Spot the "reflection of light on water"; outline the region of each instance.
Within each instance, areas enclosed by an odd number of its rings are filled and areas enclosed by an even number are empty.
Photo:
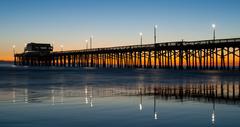
[[[87,89],[87,85],[85,88],[85,94],[87,94],[88,90]]]
[[[142,88],[140,88],[140,100],[139,109],[141,112],[143,108],[142,105]]]
[[[155,112],[154,115],[154,119],[157,120],[158,118],[157,112]]]
[[[155,92],[156,94],[156,89],[154,89],[154,119],[157,120],[158,118],[157,112],[156,109],[156,96]]]
[[[91,100],[91,107],[93,107],[93,104]]]
[[[16,95],[15,88],[13,88],[12,97],[13,98],[12,102],[15,103],[16,101]]]
[[[90,95],[88,99],[88,88],[89,87],[85,86],[85,104],[88,104],[90,100],[90,107],[93,107],[93,90],[91,89],[90,88],[91,92],[90,90]]]
[[[65,103],[64,102],[64,94],[63,87],[61,87],[61,104]]]
[[[92,109],[93,105],[93,89],[91,89],[90,102],[90,106]]]
[[[11,65],[11,67],[16,68],[18,66],[14,65]]]
[[[215,124],[215,114],[213,110],[212,117],[212,124]]]
[[[139,104],[139,110],[142,111],[142,104]]]
[[[93,101],[91,100],[93,100],[91,95],[90,100],[90,107],[93,107]]]
[[[61,99],[61,102],[65,101],[65,103],[71,103],[73,98],[77,96],[77,99],[82,99],[82,103],[84,104],[85,103],[90,105],[86,105],[84,106],[91,107],[95,107],[99,105],[95,102],[100,98],[98,97],[120,96],[124,96],[124,98],[127,92],[130,96],[134,95],[134,96],[137,101],[137,102],[134,107],[138,112],[138,110],[142,111],[144,106],[142,102],[143,98],[145,101],[147,96],[151,96],[147,99],[151,98],[150,99],[149,101],[143,103],[146,105],[145,108],[148,107],[148,104],[151,103],[151,108],[155,108],[153,109],[155,110],[150,112],[150,119],[154,118],[155,120],[159,120],[163,117],[159,117],[161,116],[161,110],[157,108],[160,107],[161,102],[158,102],[161,97],[161,96],[165,96],[165,94],[163,95],[159,94],[159,89],[152,87],[151,89],[141,88],[135,87],[137,88],[126,88],[122,87],[118,88],[112,88],[112,85],[111,88],[111,93],[108,91],[110,91],[108,87],[106,88],[100,88],[92,86],[90,86],[86,87],[82,86],[78,88],[65,87],[67,88],[62,87],[58,88],[59,87],[47,88],[49,89],[44,89],[43,93],[39,93],[43,91],[36,91],[37,92],[35,95],[35,91],[27,88],[22,88],[19,90],[14,88],[9,90],[10,89],[7,89],[10,94],[7,94],[8,99],[12,99],[7,101],[18,102],[18,93],[20,90],[22,100],[24,96],[24,100],[27,104],[28,103],[34,102],[35,97],[40,94],[41,95],[46,96],[48,97],[44,97],[40,96],[39,100],[44,98],[41,102],[46,100],[48,104],[57,105],[58,101],[58,99]],[[209,124],[211,124],[215,126],[217,121],[218,116],[216,116],[217,113],[215,109],[215,102],[213,98],[213,102],[211,106],[210,104],[210,110],[208,116],[207,115]],[[176,87],[169,87],[168,90],[171,90],[182,89],[182,87],[178,86]],[[192,85],[190,86],[183,89],[189,90],[194,89],[195,89]],[[204,88],[201,84],[201,87],[196,87],[196,89],[205,89],[208,90],[208,88]],[[175,92],[177,98],[179,96],[180,92]],[[205,85],[203,85],[207,87],[210,86],[211,90],[213,85]],[[215,95],[212,95],[212,97],[216,97],[219,93]],[[153,102],[151,101],[154,101],[154,107],[152,106]],[[30,94],[28,96],[28,89]],[[170,91],[170,93],[173,93],[174,91]],[[125,93],[123,94],[117,94],[119,93]],[[147,94],[151,92],[151,95]],[[224,87],[222,88],[226,88],[228,87]],[[238,91],[237,89],[237,93],[238,95]],[[117,101],[119,100],[115,100],[113,101]],[[100,104],[103,102],[99,102]],[[140,113],[144,113],[146,112],[142,112]],[[47,90],[47,92],[44,91]],[[67,91],[70,90],[70,92]],[[153,117],[152,115],[153,112]]]
[[[51,90],[52,98],[52,105],[55,105],[55,101],[54,90]]]
[[[85,103],[88,104],[88,99],[89,98],[85,97]]]
[[[215,121],[216,117],[215,116],[215,100],[213,100],[212,114],[211,117],[212,125],[214,126],[215,125]]]
[[[88,96],[87,98],[88,90],[86,86],[85,89],[85,103],[88,104]]]
[[[28,103],[28,89],[25,89],[24,92],[24,102],[27,103]]]

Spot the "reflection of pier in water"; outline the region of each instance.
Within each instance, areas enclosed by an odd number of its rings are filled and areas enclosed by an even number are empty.
[[[214,85],[216,84],[184,85],[164,85],[142,86],[123,86],[101,87],[94,86],[76,87],[60,87],[45,89],[36,89],[32,88],[30,89],[24,88],[2,89],[0,92],[0,101],[5,101],[10,100],[14,103],[21,101],[27,103],[36,103],[44,101],[51,101],[52,104],[59,103],[63,103],[68,98],[79,98],[77,97],[83,98],[83,102],[87,104],[89,103],[92,107],[94,98],[103,97],[126,96],[140,96],[142,102],[142,97],[147,96],[154,96],[154,98],[164,100],[171,100],[190,101],[194,101],[207,102],[212,103],[212,99],[216,100],[216,103],[234,104],[238,104],[240,99],[240,86],[239,82],[232,82],[230,83],[221,84]],[[142,110],[142,104],[139,104],[140,110]]]
[[[178,99],[183,101],[184,100],[203,101],[212,101],[212,99],[218,100],[219,103],[232,103],[230,102],[236,103],[239,99],[240,101],[240,87],[239,82],[237,86],[233,83],[234,84],[230,84],[210,85],[179,85],[175,86],[169,85],[153,87],[144,88],[140,89],[142,91],[138,93],[140,94],[147,95],[153,95],[166,99]]]
[[[99,106],[92,106],[95,104],[97,105],[97,101],[95,102],[94,101],[100,98],[115,97],[120,97],[118,96],[126,97],[133,96],[137,97],[140,111],[144,110],[144,100],[148,99],[152,100],[153,107],[153,111],[152,118],[156,120],[162,117],[161,111],[158,107],[160,106],[159,100],[163,100],[167,101],[171,100],[190,101],[204,102],[212,104],[211,111],[209,115],[209,119],[211,119],[211,126],[215,126],[216,122],[216,103],[238,105],[240,101],[240,86],[239,82],[227,82],[213,85],[215,84],[185,85],[167,85],[137,86],[120,86],[102,87],[92,86],[70,87],[53,87],[44,89],[28,88],[16,88],[10,89],[8,88],[0,90],[0,102],[9,102],[14,104],[21,103],[25,103],[26,105],[29,103],[44,103],[52,105],[68,103],[80,103],[88,105],[91,108]]]

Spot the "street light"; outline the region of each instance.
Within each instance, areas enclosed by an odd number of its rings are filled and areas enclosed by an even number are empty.
[[[86,44],[86,49],[88,49],[88,40],[85,40]]]
[[[52,42],[52,47],[54,50],[54,42]]]
[[[139,33],[140,37],[140,43],[142,46],[142,37],[143,33],[141,32]]]
[[[212,24],[213,32],[213,40],[215,41],[216,36],[215,33],[216,35],[215,31],[216,25],[214,24]]]
[[[12,46],[14,55],[16,54],[15,49],[16,49],[16,45],[14,45]]]
[[[61,45],[60,44],[61,50],[62,51],[63,51],[63,47],[65,46]]]
[[[90,49],[92,49],[92,46],[93,36],[94,35],[90,36]]]
[[[156,30],[158,26],[156,24],[154,27],[154,43],[155,45],[157,41]]]

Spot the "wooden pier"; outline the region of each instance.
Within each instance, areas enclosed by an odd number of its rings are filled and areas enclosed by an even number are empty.
[[[14,54],[14,61],[15,65],[26,66],[46,66],[69,67],[80,67],[113,68],[149,68],[172,69],[188,69],[211,70],[240,70],[240,38],[231,38],[229,39],[206,40],[194,41],[189,41],[169,42],[152,44],[138,45],[123,46],[117,47],[101,48],[97,48],[81,50],[62,51],[45,53],[41,53],[36,54],[28,53]]]

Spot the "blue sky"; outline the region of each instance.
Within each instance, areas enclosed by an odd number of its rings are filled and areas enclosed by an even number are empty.
[[[211,24],[216,23],[217,38],[223,38],[240,37],[240,23],[239,9],[240,1],[238,0],[0,0],[0,42],[1,46],[0,50],[0,54],[9,55],[11,51],[11,45],[16,44],[18,53],[23,50],[24,43],[32,41],[39,42],[55,42],[55,49],[59,51],[59,45],[64,45],[64,50],[75,49],[81,49],[85,47],[85,40],[89,38],[90,34],[94,36],[94,42],[93,47],[102,47],[135,44],[139,44],[139,32],[143,32],[143,37],[144,43],[152,43],[153,39],[153,29],[154,23],[158,25],[158,42],[181,40],[181,39],[190,40],[210,39],[212,33]]]

